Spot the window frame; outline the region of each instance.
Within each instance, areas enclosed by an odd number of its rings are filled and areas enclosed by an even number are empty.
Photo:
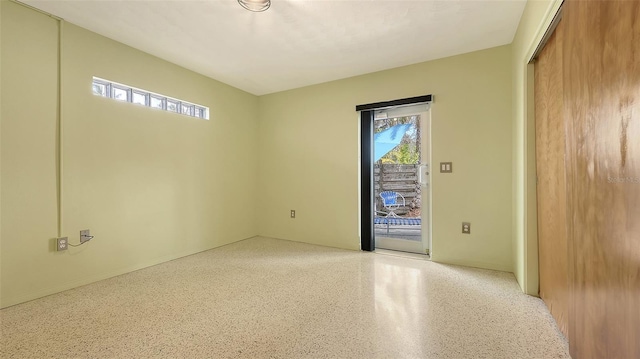
[[[208,107],[191,102],[185,101],[146,90],[119,83],[94,76],[92,80],[92,93],[96,96],[110,98],[120,102],[126,102],[141,106],[164,111],[198,119],[209,120],[210,111]],[[133,101],[134,94],[141,95],[145,97],[144,105]],[[118,99],[115,95],[115,90],[125,91],[126,95],[126,99]],[[105,86],[105,95],[95,91],[95,85]],[[161,107],[151,106],[152,99],[159,100]],[[169,102],[176,105],[175,111],[169,110]],[[189,109],[185,114],[183,107]]]

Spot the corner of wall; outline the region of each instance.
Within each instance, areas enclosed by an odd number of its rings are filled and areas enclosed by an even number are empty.
[[[513,102],[513,184],[512,233],[513,271],[523,292],[532,295],[538,295],[538,268],[535,169],[535,122],[533,110],[530,105],[533,98],[532,88],[533,68],[529,61],[562,3],[562,0],[548,0],[542,1],[528,0],[512,44]]]
[[[1,308],[255,236],[258,232],[255,198],[258,194],[258,97],[66,22],[62,36],[55,18],[17,2],[1,0],[2,60],[1,86],[12,89],[1,97],[2,160],[0,191],[2,249]],[[113,101],[93,95],[90,86],[92,75],[199,103],[211,109],[211,119],[206,121]],[[58,253],[53,244],[55,236],[69,236],[70,242],[77,243],[79,230],[89,228],[97,238],[88,245]],[[38,98],[37,106],[32,105],[30,98]]]

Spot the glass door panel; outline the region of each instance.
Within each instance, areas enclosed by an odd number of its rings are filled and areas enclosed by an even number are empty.
[[[376,248],[386,249],[425,254],[428,250],[427,222],[429,217],[428,183],[429,174],[428,111],[425,105],[420,105],[376,112],[374,123],[374,234]]]

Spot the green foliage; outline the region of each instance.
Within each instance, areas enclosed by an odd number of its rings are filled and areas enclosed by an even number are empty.
[[[405,143],[400,145],[391,151],[381,158],[381,162],[384,164],[388,163],[399,164],[418,164],[420,156],[415,147],[409,144]]]
[[[380,162],[384,164],[416,164],[420,163],[420,151],[419,147],[420,139],[419,130],[414,129],[407,132],[399,145],[380,159]],[[374,120],[374,132],[377,133],[399,124],[412,124],[415,128],[419,126],[419,116],[413,116],[396,117],[378,120]]]

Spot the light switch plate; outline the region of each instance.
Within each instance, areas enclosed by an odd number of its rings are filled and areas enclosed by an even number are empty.
[[[440,165],[440,172],[443,173],[452,173],[452,162],[441,162]]]

